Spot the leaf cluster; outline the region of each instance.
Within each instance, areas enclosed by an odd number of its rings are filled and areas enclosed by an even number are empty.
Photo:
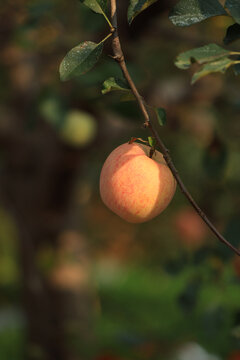
[[[175,26],[189,26],[215,16],[232,16],[233,24],[228,27],[223,41],[226,46],[233,42],[240,39],[240,4],[239,0],[226,0],[224,6],[217,0],[180,0],[169,13],[169,18]],[[211,73],[218,72],[224,73],[229,67],[233,66],[236,75],[240,74],[239,67],[239,58],[240,52],[229,51],[215,44],[210,44],[202,47],[189,50],[179,55],[174,64],[181,69],[186,69],[190,67],[191,63],[196,62],[203,66],[195,72],[192,79],[192,83],[196,82],[199,79]]]
[[[66,81],[90,71],[100,59],[105,41],[112,36],[115,30],[108,17],[109,7],[109,0],[81,0],[79,1],[89,8],[94,12],[103,16],[107,22],[110,28],[110,33],[101,41],[98,44],[91,41],[85,41],[76,46],[69,51],[61,62],[59,70],[61,80]],[[121,94],[120,101],[129,101],[136,100],[128,84],[125,79],[111,77],[104,81],[103,85],[102,94],[106,94],[110,92],[117,91]],[[128,11],[128,23],[130,25],[136,16],[158,0],[130,0]],[[160,126],[164,125],[166,121],[166,113],[164,109],[151,108],[155,112],[155,116]]]
[[[102,53],[104,42],[114,33],[114,29],[108,17],[109,7],[109,0],[80,0],[80,2],[89,8],[94,12],[103,16],[107,22],[110,28],[110,33],[98,44],[91,41],[86,41],[82,42],[70,50],[61,62],[59,70],[61,80],[66,81],[80,75],[84,74],[93,68],[100,58]],[[152,4],[158,0],[130,0],[128,11],[128,21],[130,25],[136,16]],[[108,80],[104,83],[104,87],[103,94],[113,90],[122,90],[121,86],[116,84],[120,81],[117,79]],[[122,83],[125,80],[120,80]]]

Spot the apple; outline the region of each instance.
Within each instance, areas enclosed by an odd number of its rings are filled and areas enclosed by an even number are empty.
[[[95,118],[90,114],[86,112],[78,110],[72,110],[67,113],[64,122],[60,130],[60,136],[64,142],[72,146],[77,147],[82,147],[86,146],[93,141],[96,135],[97,131],[97,124]]]
[[[161,153],[156,151],[151,159],[149,156],[150,147],[139,143],[125,143],[113,150],[106,160],[103,166],[100,177],[100,194],[102,199],[106,206],[116,214],[125,220],[132,223],[143,223],[157,216],[167,207],[174,195],[176,188],[176,182]]]
[[[203,221],[194,209],[188,207],[179,211],[175,217],[174,222],[175,228],[182,244],[187,248],[196,249],[200,248],[205,242],[206,237],[207,233],[207,227]]]

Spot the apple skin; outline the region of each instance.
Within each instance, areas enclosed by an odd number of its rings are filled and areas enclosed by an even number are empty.
[[[156,151],[151,160],[149,156],[150,147],[139,143],[125,143],[113,150],[106,160],[103,166],[100,177],[100,194],[102,199],[106,206],[123,219],[131,223],[140,223],[145,222],[157,216],[167,207],[174,195],[176,188],[176,182],[161,153]]]

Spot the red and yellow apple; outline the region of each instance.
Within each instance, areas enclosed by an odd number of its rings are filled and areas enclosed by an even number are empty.
[[[139,143],[125,143],[113,150],[106,160],[103,166],[100,177],[100,194],[102,199],[106,206],[119,216],[125,220],[132,223],[140,223],[145,222],[159,215],[169,204],[175,192],[176,186],[176,182],[161,153],[156,151],[151,159],[149,156],[150,147]]]

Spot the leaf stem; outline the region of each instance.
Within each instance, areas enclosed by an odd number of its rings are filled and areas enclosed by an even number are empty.
[[[144,118],[145,119],[144,126],[149,129],[152,134],[156,139],[157,144],[161,151],[167,164],[176,180],[183,194],[202,219],[216,236],[219,240],[227,246],[238,255],[240,256],[240,251],[227,241],[223,236],[215,227],[193,198],[184,184],[169,154],[169,151],[164,144],[161,139],[158,133],[153,126],[150,118],[144,101],[142,97],[139,93],[128,71],[126,64],[119,37],[118,33],[117,10],[117,5],[116,0],[111,0],[111,19],[114,30],[113,34],[112,47],[114,55],[114,59],[118,62],[123,74],[129,85],[137,101]]]
[[[99,45],[106,41],[107,39],[113,35],[113,33],[112,32],[108,34],[105,38],[101,40],[98,44]]]
[[[109,19],[103,10],[102,13],[110,28],[111,30],[113,27]]]

